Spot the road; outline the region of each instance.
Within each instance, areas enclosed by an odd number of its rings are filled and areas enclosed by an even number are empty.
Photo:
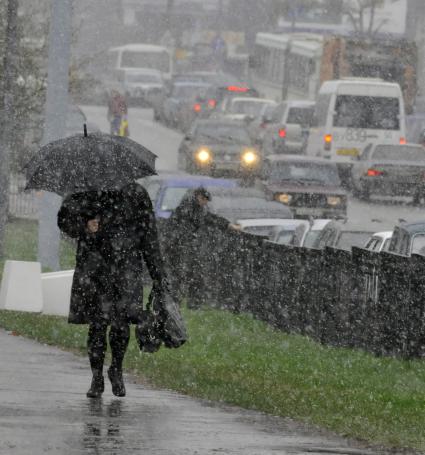
[[[348,207],[348,219],[347,228],[376,232],[377,231],[392,230],[400,218],[408,221],[425,220],[425,208],[420,208],[409,205],[408,201],[402,200],[395,202],[391,198],[379,199],[374,199],[370,202],[360,201],[354,197],[350,197]],[[144,145],[158,155],[157,166],[158,171],[177,171],[177,151],[182,137],[181,133],[167,128],[153,120],[153,110],[133,108],[129,113],[129,121],[131,138]],[[100,106],[81,106],[89,121],[98,125],[101,130],[107,132],[109,127],[106,117],[106,107]]]

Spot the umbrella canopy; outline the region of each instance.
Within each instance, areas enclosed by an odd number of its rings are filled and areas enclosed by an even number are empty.
[[[101,133],[85,134],[77,135],[55,141],[43,146],[39,151],[25,167],[27,182],[26,189],[32,189],[43,190],[56,193],[62,196],[73,193],[91,191],[103,191],[121,188],[137,179],[156,174],[155,163],[156,155],[151,152],[141,145],[128,138]]]

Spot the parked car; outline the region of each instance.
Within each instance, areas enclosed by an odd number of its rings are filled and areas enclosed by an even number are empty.
[[[402,222],[394,228],[391,240],[387,250],[390,252],[405,256],[410,256],[413,254],[425,255],[425,221],[418,221],[420,222],[406,223]]]
[[[368,200],[372,194],[399,196],[411,196],[417,203],[423,197],[425,188],[424,184],[425,162],[425,148],[421,146],[408,144],[402,145],[369,144],[364,150],[352,167],[351,172],[353,187],[358,195],[363,199]]]
[[[310,101],[301,101],[293,100],[280,103],[274,110],[271,117],[265,126],[262,141],[263,147],[266,154],[286,153],[299,154],[304,154],[306,149],[309,133],[313,120],[315,103]]]
[[[164,80],[160,71],[149,69],[127,69],[125,70],[120,70],[122,73],[121,78],[129,103],[133,105],[153,105],[157,99],[159,99],[164,86]]]
[[[292,214],[290,210],[283,205],[273,201],[267,201],[263,192],[253,188],[209,188],[212,195],[212,200],[209,204],[211,211],[226,218],[232,223],[243,222],[242,220],[255,219],[285,219],[292,218]]]
[[[363,248],[367,241],[373,233],[368,231],[360,230],[348,226],[338,221],[334,220],[327,224],[318,234],[311,248],[319,249],[323,249],[326,247],[331,247],[351,251],[352,247],[356,247]]]
[[[246,127],[241,122],[208,119],[196,121],[180,145],[178,153],[178,165],[180,169],[190,173],[200,173],[220,175],[229,174],[238,176],[255,175],[261,170],[261,157],[259,151],[254,148]]]
[[[172,127],[183,129],[188,126],[188,121],[185,117],[189,111],[195,109],[195,105],[199,97],[207,97],[207,92],[211,85],[200,82],[177,82],[172,86],[172,90],[169,97],[164,100],[161,117],[165,124]]]
[[[293,211],[295,217],[332,218],[336,217],[345,218],[347,210],[347,193],[341,186],[337,168],[335,164],[326,160],[294,155],[272,155],[264,158],[261,178],[257,183],[258,187],[264,190],[270,200],[274,200],[286,205]]]
[[[309,248],[312,248],[316,240],[320,233],[332,220],[328,219],[311,219],[307,220],[299,219],[289,220],[288,221],[275,229],[272,236],[271,241],[280,244],[286,244],[296,246],[301,246]]]
[[[193,189],[202,186],[208,189],[217,187],[224,188],[233,188],[238,186],[237,180],[227,179],[217,179],[205,176],[194,176],[186,174],[180,174],[166,173],[159,175],[139,180],[146,187],[153,204],[156,218],[169,218],[174,210],[180,203],[183,197],[189,189]]]
[[[376,252],[387,251],[389,247],[393,233],[392,231],[383,231],[375,233],[369,238],[364,247],[367,250]]]

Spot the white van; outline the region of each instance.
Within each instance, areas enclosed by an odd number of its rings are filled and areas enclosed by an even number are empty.
[[[173,71],[173,59],[172,54],[169,49],[163,46],[148,44],[129,44],[108,49],[108,64],[109,70],[144,70],[149,69],[158,71],[162,74],[163,78],[169,79]]]
[[[396,83],[385,82],[381,79],[363,78],[347,78],[343,79],[324,82],[319,91],[316,102],[314,125],[310,131],[306,154],[330,159],[338,163],[348,163],[361,154],[366,145],[371,143],[390,144],[406,144],[406,132],[404,103],[400,86]]]

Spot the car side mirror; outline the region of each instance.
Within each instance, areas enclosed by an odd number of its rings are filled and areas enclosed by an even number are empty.
[[[192,140],[193,136],[190,134],[186,134],[186,136],[184,138],[185,141],[189,141]]]

